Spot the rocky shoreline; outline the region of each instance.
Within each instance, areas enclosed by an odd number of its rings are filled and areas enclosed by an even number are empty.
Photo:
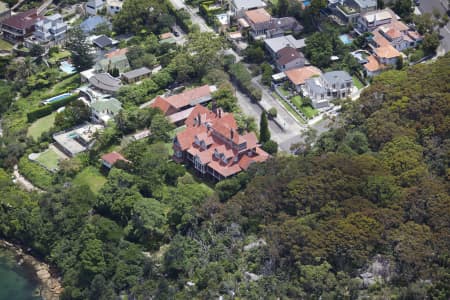
[[[34,257],[30,255],[25,253],[23,249],[4,240],[0,240],[0,247],[2,247],[12,251],[16,254],[18,263],[27,265],[34,269],[37,277],[40,282],[40,296],[45,300],[58,300],[63,290],[61,283],[61,281],[59,277],[52,276],[51,271],[49,265],[41,262]]]

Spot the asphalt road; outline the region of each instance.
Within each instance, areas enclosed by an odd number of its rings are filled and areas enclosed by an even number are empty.
[[[433,10],[437,9],[441,14],[446,14],[447,12],[444,6],[441,1],[448,1],[446,0],[420,0],[419,10],[420,10],[422,14],[427,13],[433,14]],[[437,50],[438,57],[450,51],[450,26],[448,22],[444,27],[440,29],[440,36],[442,37],[439,48]]]
[[[213,32],[213,31],[206,23],[204,19],[197,14],[198,13],[198,9],[195,10],[185,4],[183,0],[170,0],[170,1],[175,8],[176,9],[184,9],[190,14],[193,24],[198,24],[199,27],[201,32]]]

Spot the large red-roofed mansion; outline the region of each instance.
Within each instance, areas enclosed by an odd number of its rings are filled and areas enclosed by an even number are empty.
[[[252,132],[240,135],[237,130],[237,124],[232,114],[223,112],[220,108],[215,108],[211,111],[201,105],[197,105],[193,110],[185,121],[186,129],[176,135],[173,143],[174,155],[174,160],[178,162],[184,162],[193,166],[200,175],[218,181],[232,176],[248,168],[252,163],[265,161],[269,158],[268,154],[258,146],[256,135]]]

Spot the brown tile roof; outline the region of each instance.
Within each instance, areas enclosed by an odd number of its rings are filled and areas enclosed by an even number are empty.
[[[271,20],[271,16],[264,8],[260,8],[258,9],[250,10],[245,12],[245,13],[247,20],[254,24],[262,23],[267,22]]]
[[[415,31],[408,31],[407,35],[408,33],[408,37],[409,36],[414,40],[420,40],[424,38],[417,32]]]
[[[394,47],[390,45],[386,45],[386,46],[379,47],[374,49],[374,51],[378,57],[383,58],[388,58],[386,59],[398,57],[401,55],[399,51],[394,48]]]
[[[204,98],[210,98],[211,96],[211,90],[208,84],[203,86],[195,88],[185,91],[182,93],[165,98],[165,100],[169,103],[174,107],[178,109],[189,105],[198,104],[194,102],[196,102]]]
[[[383,65],[379,63],[377,59],[372,55],[371,55],[367,57],[368,63],[364,64],[364,68],[365,68],[370,72],[376,72],[381,70],[385,67]]]
[[[173,38],[174,36],[171,32],[167,32],[167,33],[160,34],[160,40],[164,40],[166,39]]]
[[[110,59],[116,56],[123,55],[124,55],[128,52],[128,48],[120,48],[122,49],[118,49],[106,54],[105,53],[105,57]]]
[[[23,29],[27,29],[35,25],[35,23],[39,20],[43,18],[37,14],[37,9],[32,9],[25,12],[19,13],[10,17],[0,22],[4,25],[23,30]]]
[[[292,47],[285,47],[283,48],[277,52],[277,58],[278,56],[277,63],[279,65],[284,65],[295,60],[300,59],[304,59],[304,55],[303,54]]]
[[[402,35],[402,34],[398,29],[394,28],[389,28],[391,29],[388,29],[385,33],[389,38],[394,39],[400,38]]]
[[[292,69],[284,72],[285,74],[294,85],[301,85],[305,83],[305,80],[318,75],[322,74],[322,72],[317,67],[311,66],[307,66],[305,67]]]
[[[117,152],[112,152],[110,153],[104,154],[101,158],[102,160],[111,165],[113,165],[119,160],[120,160],[124,161],[129,162],[128,160],[119,153]]]
[[[373,39],[379,47],[384,46],[390,45],[390,43],[378,30],[374,30],[372,33],[373,35]]]

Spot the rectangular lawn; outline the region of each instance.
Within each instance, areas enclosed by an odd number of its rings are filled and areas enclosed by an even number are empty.
[[[312,107],[310,106],[302,106],[303,104],[302,98],[301,97],[297,95],[298,96],[293,97],[290,99],[293,103],[308,119],[312,118],[318,114],[318,111]]]
[[[53,149],[49,148],[49,149],[41,153],[37,159],[36,159],[40,164],[44,166],[49,170],[54,171],[58,170],[58,165],[60,158],[59,156]]]
[[[279,95],[274,92],[273,91],[272,95],[290,112],[300,123],[305,124],[305,121],[288,103],[279,97]]]
[[[82,171],[78,174],[77,175],[73,181],[74,184],[83,185],[88,185],[91,190],[94,194],[98,194],[98,193],[102,186],[106,183],[107,179],[102,175],[98,169],[92,166],[89,166]]]
[[[54,125],[55,115],[56,117],[56,112],[53,113],[47,116],[41,118],[32,123],[30,127],[28,129],[27,136],[31,137],[36,140],[45,132],[49,130]]]
[[[364,86],[362,82],[361,84],[361,82],[356,76],[352,76],[354,85],[358,88],[358,90],[362,89]]]

